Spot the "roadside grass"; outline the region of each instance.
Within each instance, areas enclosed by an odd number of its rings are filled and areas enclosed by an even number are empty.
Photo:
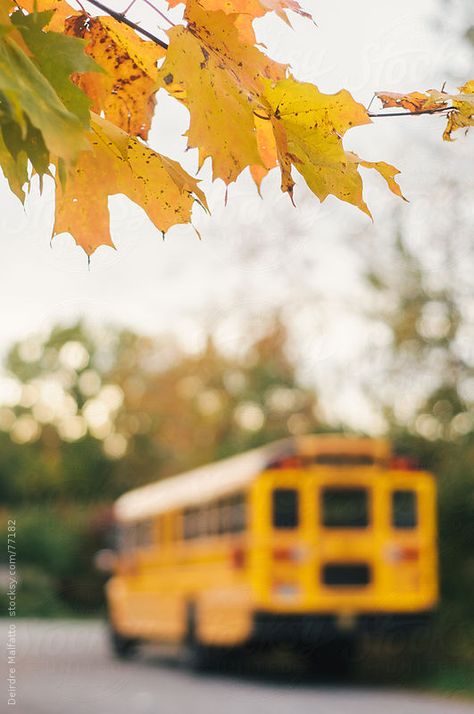
[[[474,671],[461,665],[457,666],[452,665],[441,668],[425,679],[420,681],[419,686],[423,691],[428,691],[438,693],[447,696],[474,699]]]

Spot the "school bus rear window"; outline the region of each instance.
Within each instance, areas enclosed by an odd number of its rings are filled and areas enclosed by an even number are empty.
[[[418,519],[417,514],[417,508],[416,493],[412,490],[395,490],[392,494],[392,527],[399,529],[412,529],[416,527]]]
[[[274,528],[280,529],[297,528],[299,524],[298,501],[298,493],[296,489],[282,488],[278,488],[273,491],[272,498],[272,523]]]
[[[321,498],[322,525],[327,528],[363,528],[369,526],[369,515],[368,494],[367,489],[359,488],[339,488],[331,487],[322,489]]]

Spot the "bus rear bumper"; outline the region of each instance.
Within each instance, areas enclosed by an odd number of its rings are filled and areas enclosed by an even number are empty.
[[[252,632],[250,641],[254,643],[299,643],[316,644],[339,638],[343,639],[356,638],[364,634],[373,635],[407,635],[414,631],[429,625],[433,617],[433,611],[427,611],[412,613],[366,613],[352,616],[332,614],[281,614],[259,611],[254,614]]]

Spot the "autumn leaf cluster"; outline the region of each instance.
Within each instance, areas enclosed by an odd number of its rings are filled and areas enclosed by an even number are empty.
[[[189,112],[188,147],[197,150],[199,168],[209,158],[213,177],[229,184],[248,168],[259,191],[262,180],[275,167],[281,172],[281,189],[292,197],[296,177],[301,175],[312,192],[323,202],[330,194],[371,214],[363,198],[362,168],[378,171],[392,192],[401,197],[396,168],[382,161],[366,161],[344,147],[344,136],[351,128],[372,123],[368,110],[343,89],[334,95],[322,94],[315,85],[297,80],[286,65],[273,61],[256,41],[252,21],[272,11],[288,23],[291,12],[312,20],[295,0],[187,0],[181,24],[170,27],[167,43],[145,40],[117,17],[90,15],[69,5],[65,0],[0,0],[0,163],[12,191],[23,201],[33,176],[54,181],[56,201],[53,235],[69,232],[90,256],[99,245],[113,245],[109,225],[108,197],[122,193],[143,208],[154,225],[164,233],[175,224],[190,223],[194,202],[207,210],[206,197],[193,177],[176,162],[154,151],[147,142],[160,88],[185,106]],[[449,120],[444,136],[448,140],[456,129],[466,129],[474,123],[473,84],[471,80],[455,95],[434,91],[404,95],[379,93],[384,106],[415,112],[446,111]],[[178,4],[177,0],[168,0],[169,7]]]

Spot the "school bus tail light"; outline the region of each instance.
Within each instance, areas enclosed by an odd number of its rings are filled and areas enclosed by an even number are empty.
[[[296,547],[287,546],[289,547],[277,547],[273,548],[272,553],[273,560],[277,562],[288,562],[297,563],[301,561],[303,557],[303,553]]]
[[[417,561],[419,557],[419,551],[418,547],[414,546],[402,546],[400,549],[400,561]]]
[[[231,554],[231,559],[232,565],[234,569],[240,570],[244,568],[246,563],[246,555],[245,550],[242,546],[237,546],[232,549]]]
[[[410,562],[414,562],[418,560],[420,556],[420,552],[418,546],[404,545],[393,545],[388,547],[385,554],[388,561],[393,563]]]
[[[421,470],[419,462],[416,458],[411,456],[397,455],[393,455],[389,461],[389,468],[393,470],[412,471],[417,471]]]

